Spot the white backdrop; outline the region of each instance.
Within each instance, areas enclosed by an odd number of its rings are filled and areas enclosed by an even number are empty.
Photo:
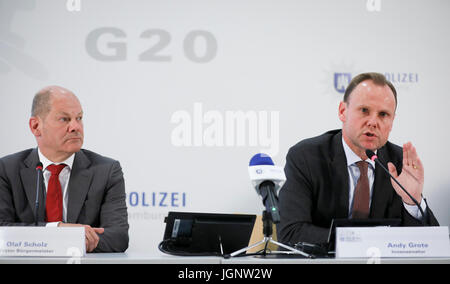
[[[247,165],[252,155],[262,151],[270,153],[275,163],[284,167],[287,150],[298,141],[341,126],[337,116],[337,107],[349,78],[361,72],[374,71],[385,73],[398,89],[399,106],[390,141],[398,144],[413,141],[426,167],[425,196],[441,224],[449,226],[450,179],[445,152],[450,140],[448,128],[450,99],[447,86],[450,62],[450,0],[342,0],[299,1],[237,0],[127,0],[0,0],[0,156],[36,146],[28,126],[32,96],[45,85],[56,84],[70,89],[80,98],[85,114],[85,148],[119,160],[125,173],[130,229],[130,251],[156,252],[165,227],[163,220],[168,211],[189,211],[261,214],[263,206],[248,180]]]

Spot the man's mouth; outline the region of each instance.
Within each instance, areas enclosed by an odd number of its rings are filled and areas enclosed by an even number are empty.
[[[81,140],[81,137],[69,137],[71,138],[67,138],[66,141],[67,141]]]
[[[364,135],[366,135],[368,137],[376,137],[376,135],[374,133],[370,132],[365,132]]]

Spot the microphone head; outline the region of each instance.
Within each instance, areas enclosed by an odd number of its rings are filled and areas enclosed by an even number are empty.
[[[249,166],[268,165],[274,166],[274,164],[270,156],[266,154],[262,153],[258,153],[252,157],[250,161]]]
[[[36,165],[36,170],[43,170],[43,164],[40,162],[39,161]]]
[[[286,180],[285,174],[283,169],[274,165],[274,163],[268,154],[258,153],[251,158],[248,169],[249,173],[250,179],[254,187],[258,194],[260,194],[259,188],[261,184],[266,181],[272,181],[275,185],[275,190],[278,191]]]
[[[378,158],[377,156],[372,150],[368,149],[365,152],[368,158],[372,160],[373,161]]]

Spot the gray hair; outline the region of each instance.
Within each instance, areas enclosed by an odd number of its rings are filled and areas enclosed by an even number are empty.
[[[50,88],[45,88],[36,93],[33,99],[31,112],[31,116],[35,117],[38,116],[43,118],[50,112],[51,108],[51,102],[50,104],[52,89]]]
[[[72,95],[76,97],[71,91],[59,86],[49,86],[44,88],[37,93],[35,95],[33,99],[31,112],[31,116],[35,117],[38,116],[44,119],[49,112],[50,112],[51,108],[51,103],[52,95],[59,94],[63,94]]]

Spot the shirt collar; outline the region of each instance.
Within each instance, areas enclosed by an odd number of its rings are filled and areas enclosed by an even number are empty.
[[[342,142],[344,150],[346,156],[347,164],[348,168],[351,165],[355,164],[357,162],[361,161],[361,158],[352,151],[352,150],[347,144],[343,138],[342,137]],[[375,162],[370,159],[366,159],[365,161],[369,163],[372,167],[374,170],[375,168]],[[376,150],[375,153],[377,152]]]
[[[45,170],[49,165],[54,164],[56,165],[61,164],[65,164],[70,167],[69,168],[71,171],[73,163],[75,154],[73,154],[68,158],[64,161],[59,163],[55,163],[46,158],[42,153],[38,147],[38,153],[40,162],[43,164],[43,169]]]

